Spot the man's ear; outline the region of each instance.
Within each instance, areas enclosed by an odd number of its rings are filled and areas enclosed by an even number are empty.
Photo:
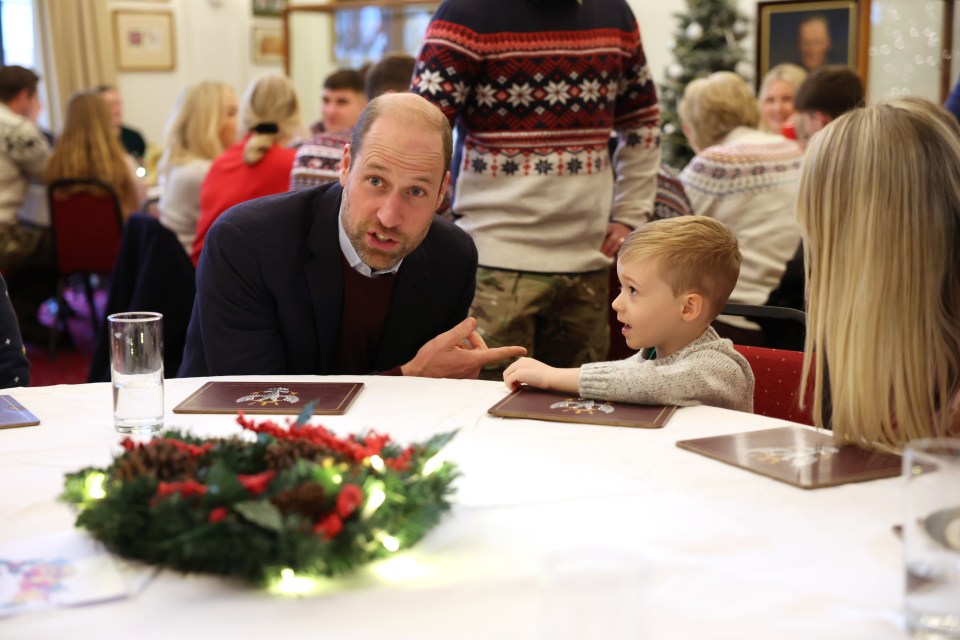
[[[832,118],[826,114],[820,111],[813,111],[813,117],[819,125],[821,129],[823,128],[832,121]]]
[[[348,142],[344,147],[339,170],[339,181],[342,187],[346,187],[347,179],[351,161],[351,152],[350,145]]]
[[[435,212],[439,210],[442,205],[444,201],[445,196],[449,187],[451,179],[451,175],[448,170],[445,174],[440,186],[438,197],[437,201],[435,205]]]
[[[683,306],[681,310],[681,320],[688,322],[694,322],[701,318],[705,312],[705,301],[702,294],[689,292],[683,295]]]

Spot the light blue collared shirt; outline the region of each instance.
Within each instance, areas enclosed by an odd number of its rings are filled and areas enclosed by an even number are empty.
[[[347,235],[343,224],[344,204],[346,201],[346,197],[342,197],[340,211],[338,218],[338,230],[339,242],[342,253],[350,266],[359,273],[367,277],[376,277],[396,273],[402,263],[402,260],[392,267],[388,269],[378,270],[374,271],[362,261]]]

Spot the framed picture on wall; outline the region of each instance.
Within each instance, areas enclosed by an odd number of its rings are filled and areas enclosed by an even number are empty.
[[[173,14],[169,11],[147,11],[115,10],[113,14],[114,38],[118,69],[122,71],[167,71],[175,68],[175,60]]]
[[[793,63],[809,71],[826,64],[839,64],[849,66],[857,70],[862,80],[866,81],[867,64],[866,53],[869,40],[869,0],[794,0],[786,2],[759,2],[757,6],[757,80],[758,86],[766,72],[778,64]]]
[[[253,14],[257,16],[278,16],[282,15],[287,2],[286,0],[252,0],[252,6]]]
[[[283,63],[284,55],[283,28],[279,27],[254,26],[252,30],[252,60],[253,64],[270,65]]]

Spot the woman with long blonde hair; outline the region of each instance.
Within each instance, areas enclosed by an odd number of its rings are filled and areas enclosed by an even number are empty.
[[[136,176],[132,158],[125,152],[116,135],[107,103],[97,93],[81,92],[73,95],[68,102],[64,127],[54,146],[45,174],[47,184],[59,179],[98,179],[110,184],[119,199],[124,217],[140,209],[145,201],[145,188]]]
[[[159,202],[160,222],[174,232],[187,253],[191,251],[200,214],[200,193],[203,182],[214,160],[228,147],[236,141],[238,104],[234,90],[228,85],[219,82],[205,81],[184,89],[178,98],[168,122],[165,134],[165,150],[159,164],[160,181],[163,187]]]
[[[839,441],[898,447],[913,439],[958,433],[960,413],[960,124],[943,108],[918,98],[899,98],[845,114],[813,137],[808,147],[798,199],[798,216],[804,235],[808,312],[804,385],[809,375],[815,375],[813,411],[818,426],[831,426]],[[825,401],[828,390],[832,409],[826,416]],[[823,376],[829,363],[829,383]]]
[[[248,87],[241,100],[240,113],[241,129],[244,133],[243,139],[231,146],[213,162],[201,189],[201,210],[190,259],[197,265],[207,231],[216,219],[232,206],[256,198],[287,191],[290,184],[290,175],[296,151],[285,146],[300,130],[300,108],[296,90],[288,77],[280,75],[264,75],[255,79]]]

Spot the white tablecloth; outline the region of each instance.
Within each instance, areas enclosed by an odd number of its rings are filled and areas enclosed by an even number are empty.
[[[540,638],[555,615],[557,573],[547,570],[553,557],[612,554],[638,570],[640,587],[632,606],[646,638],[902,639],[901,605],[903,584],[899,541],[891,530],[900,518],[901,485],[898,478],[811,491],[801,490],[676,448],[676,440],[777,426],[778,420],[707,407],[680,408],[663,430],[641,430],[494,418],[485,411],[507,392],[500,383],[364,376],[365,387],[345,416],[323,417],[323,424],[341,434],[376,427],[403,443],[454,428],[461,429],[447,453],[462,469],[454,511],[416,548],[401,555],[397,567],[410,570],[405,576],[369,569],[336,583],[323,595],[289,600],[216,578],[161,572],[138,596],[115,602],[0,619],[0,638],[285,638]],[[9,392],[43,420],[39,427],[0,430],[0,543],[71,529],[75,516],[70,508],[57,502],[65,473],[87,466],[108,464],[121,438],[112,428],[110,385],[98,384],[17,389]],[[167,426],[187,427],[199,435],[224,435],[238,432],[233,416],[172,414],[171,409],[202,384],[200,379],[166,381]]]

